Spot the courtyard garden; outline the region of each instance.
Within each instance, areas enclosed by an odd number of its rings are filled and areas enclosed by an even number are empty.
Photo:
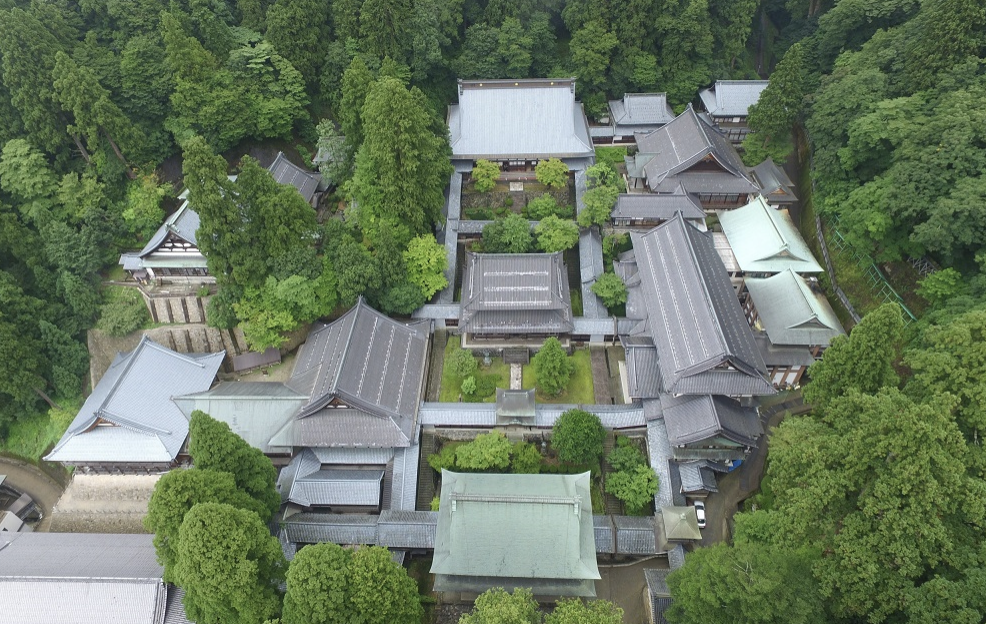
[[[606,432],[596,415],[579,409],[571,409],[562,414],[550,432],[525,434],[521,439],[512,440],[499,430],[482,433],[470,440],[456,439],[439,435],[435,441],[436,452],[427,457],[427,463],[435,471],[436,491],[441,491],[440,477],[442,470],[502,474],[576,474],[589,472],[593,514],[620,512],[627,515],[649,515],[654,513],[653,498],[659,486],[655,472],[647,463],[645,438],[616,435]],[[440,501],[436,495],[431,508],[437,511]]]
[[[549,357],[535,355],[530,364],[522,365],[521,385],[523,389],[535,388],[537,401],[543,403],[568,404],[591,404],[595,402],[589,349],[577,349],[570,356],[564,353],[557,339],[548,339],[546,346],[553,340],[558,349],[548,347]],[[485,356],[461,349],[461,340],[459,336],[450,336],[445,348],[439,400],[443,402],[495,402],[496,388],[510,389],[510,365],[504,363],[502,357]],[[541,373],[539,381],[537,364],[543,360]]]

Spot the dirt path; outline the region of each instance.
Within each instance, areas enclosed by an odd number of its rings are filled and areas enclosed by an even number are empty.
[[[52,510],[64,491],[64,486],[35,466],[23,461],[5,457],[0,457],[0,474],[5,474],[7,478],[5,483],[19,491],[30,495],[42,510],[44,517],[34,530],[40,531],[48,531],[51,523],[51,516]]]

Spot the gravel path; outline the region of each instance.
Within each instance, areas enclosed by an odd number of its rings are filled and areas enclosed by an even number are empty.
[[[51,523],[51,516],[53,508],[63,493],[64,486],[32,464],[12,458],[0,457],[0,474],[5,474],[7,478],[5,484],[10,486],[19,491],[28,493],[41,508],[44,516],[40,523],[34,529],[38,531],[48,531]]]

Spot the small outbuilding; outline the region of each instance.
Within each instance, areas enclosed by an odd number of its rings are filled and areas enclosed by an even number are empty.
[[[740,144],[750,131],[747,125],[750,107],[758,102],[761,95],[769,84],[769,80],[719,80],[711,87],[700,91],[699,96],[705,110],[717,126],[732,143]]]

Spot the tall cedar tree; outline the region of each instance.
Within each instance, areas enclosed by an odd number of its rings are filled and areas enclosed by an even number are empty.
[[[749,128],[753,131],[744,142],[745,146],[755,153],[752,159],[760,161],[760,157],[775,156],[782,162],[791,144],[790,137],[793,125],[800,115],[803,108],[805,74],[803,46],[799,42],[790,47],[771,75],[769,84],[760,97],[757,103],[750,107],[748,121]],[[781,151],[771,150],[770,145],[779,147]]]
[[[276,0],[269,8],[266,15],[266,38],[301,74],[312,93],[317,84],[320,71],[326,52],[326,45],[329,40],[327,24],[329,3],[325,0]]]
[[[573,464],[584,464],[597,460],[603,453],[603,445],[606,434],[600,420],[596,415],[581,409],[570,409],[563,413],[553,426],[551,442],[552,448],[557,452],[560,459]]]
[[[228,424],[215,420],[202,411],[196,410],[191,415],[189,431],[190,438],[189,452],[197,468],[233,474],[237,486],[260,503],[258,513],[261,520],[265,522],[275,513],[280,505],[280,497],[275,487],[276,471],[271,462],[260,450],[251,446],[239,436],[231,431]]]
[[[179,531],[174,570],[175,583],[185,591],[184,606],[188,618],[200,624],[254,624],[278,616],[282,605],[277,586],[284,577],[285,560],[279,541],[256,514],[225,504],[200,502],[187,513]]]
[[[172,470],[161,477],[156,483],[148,505],[148,513],[144,520],[144,526],[155,535],[154,540],[158,560],[164,568],[164,581],[175,583],[174,569],[176,558],[176,548],[180,528],[187,513],[198,503],[222,503],[250,511],[262,513],[266,512],[257,501],[237,487],[233,474],[200,468]]]
[[[545,394],[549,396],[555,396],[561,393],[566,387],[574,370],[574,365],[570,358],[561,345],[557,338],[551,337],[546,340],[541,348],[531,361],[537,379],[536,383],[538,388]]]
[[[390,226],[395,244],[404,249],[414,236],[431,232],[434,225],[440,221],[444,188],[452,171],[447,129],[428,109],[425,95],[416,87],[409,90],[395,78],[381,78],[370,87],[362,113],[363,130],[365,139],[357,155],[355,173],[348,188],[359,207],[358,222],[371,242],[379,240],[381,229]]]

